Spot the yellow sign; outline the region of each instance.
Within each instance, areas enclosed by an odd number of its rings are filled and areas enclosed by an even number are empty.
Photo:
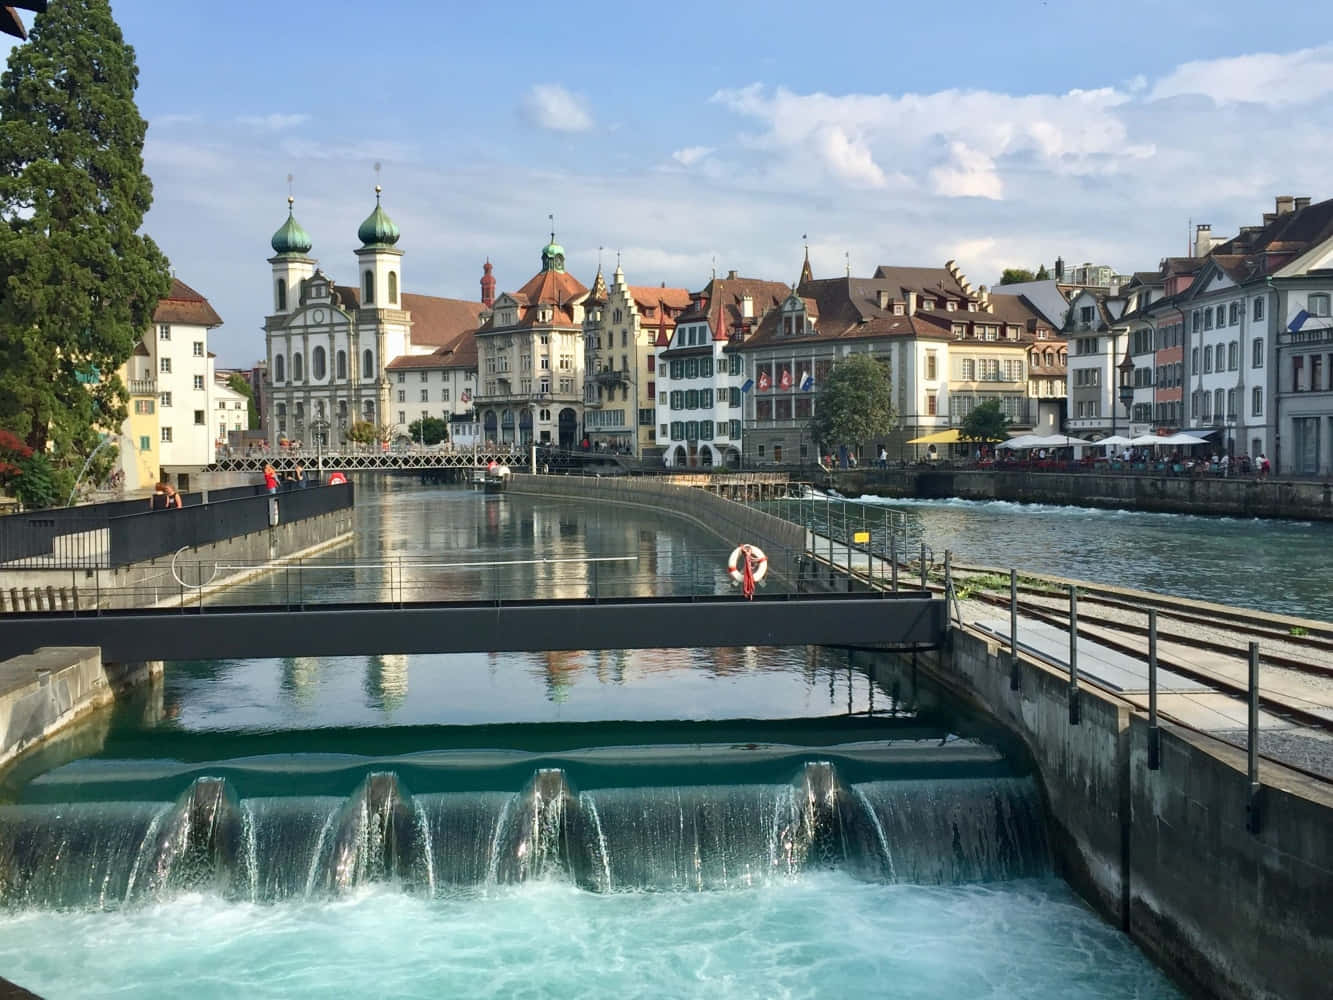
[[[858,531],[853,533],[853,539],[854,543],[861,544],[869,543],[870,539],[870,532],[866,531]]]

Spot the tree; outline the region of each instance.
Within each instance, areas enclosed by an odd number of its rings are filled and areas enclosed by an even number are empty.
[[[959,437],[964,440],[978,442],[999,442],[1007,439],[1010,420],[1004,413],[998,400],[989,400],[976,406],[964,417],[959,426]]]
[[[79,466],[100,440],[96,429],[117,430],[125,417],[127,393],[116,372],[128,358],[170,285],[167,261],[152,240],[138,232],[152,200],[152,184],[143,172],[142,152],[146,125],[135,104],[137,70],[133,49],[125,43],[106,0],[62,0],[36,16],[29,44],[14,47],[0,82],[0,425],[13,431],[38,453],[50,451],[56,467]]]
[[[1005,285],[1028,282],[1035,280],[1035,276],[1030,270],[1017,268],[1006,268],[1003,272],[1000,281],[1000,285]]]
[[[253,430],[259,428],[259,421],[258,414],[254,399],[253,390],[248,379],[239,373],[234,371],[228,379],[228,387],[245,396],[247,400],[248,418],[247,425],[248,429]]]
[[[816,397],[814,414],[809,423],[810,432],[821,451],[845,444],[851,447],[886,435],[895,427],[896,419],[891,400],[890,374],[887,365],[866,354],[854,354],[835,364]]]
[[[424,417],[410,424],[408,430],[410,438],[414,441],[427,445],[434,445],[449,439],[449,426],[446,420],[433,417]]]
[[[1045,265],[1041,264],[1033,280],[1044,281],[1050,279],[1050,275]]]
[[[379,430],[375,424],[369,421],[359,420],[352,423],[346,433],[347,440],[358,444],[370,444],[379,440]]]

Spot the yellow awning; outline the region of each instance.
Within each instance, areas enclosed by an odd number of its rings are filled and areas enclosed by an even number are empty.
[[[951,444],[960,442],[959,430],[954,428],[925,435],[908,441],[907,444]]]

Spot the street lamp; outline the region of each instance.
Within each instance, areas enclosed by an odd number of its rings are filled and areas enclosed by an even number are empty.
[[[314,435],[317,455],[317,471],[318,483],[323,483],[322,449],[324,442],[324,437],[330,426],[328,421],[321,418],[313,421],[310,428]]]
[[[1119,380],[1118,397],[1121,404],[1125,407],[1127,416],[1127,432],[1126,437],[1131,437],[1131,408],[1134,396],[1134,387],[1132,383],[1132,378],[1135,366],[1130,355],[1130,343],[1128,335],[1125,357],[1118,367],[1119,373]],[[1112,434],[1115,435],[1115,408],[1113,402],[1112,409]]]

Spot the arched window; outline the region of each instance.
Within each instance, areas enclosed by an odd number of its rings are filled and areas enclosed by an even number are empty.
[[[287,288],[285,279],[279,278],[276,284],[276,306],[278,311],[285,311],[287,307]]]
[[[274,356],[274,366],[273,370],[275,383],[281,383],[285,381],[285,366],[284,357],[281,353]]]
[[[1210,373],[1213,369],[1213,351],[1211,346],[1205,346],[1203,357],[1203,372]]]
[[[292,377],[292,381],[297,382],[302,381],[304,377],[303,366],[303,358],[301,352],[294,352],[291,359]]]
[[[342,380],[347,379],[347,359],[346,352],[340,349],[336,353],[336,378]]]
[[[363,353],[363,370],[362,374],[364,379],[375,379],[375,373],[373,352],[369,349],[365,349]]]
[[[326,375],[326,354],[325,349],[321,346],[317,346],[313,349],[311,358],[312,370],[312,378],[316,380],[323,380]]]
[[[367,270],[363,276],[363,304],[368,305],[373,304],[375,300],[374,295],[374,290],[375,284],[373,271]]]
[[[1214,419],[1220,421],[1224,418],[1225,410],[1225,393],[1223,389],[1217,389],[1214,393]]]
[[[388,303],[395,306],[398,302],[398,277],[395,271],[390,271],[388,275]]]

